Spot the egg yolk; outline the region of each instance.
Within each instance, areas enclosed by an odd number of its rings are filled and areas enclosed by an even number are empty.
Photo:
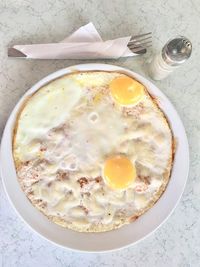
[[[135,167],[128,158],[127,158],[123,156],[114,156],[107,159],[104,166],[103,175],[105,181],[111,188],[116,189],[124,189],[134,182],[136,175],[136,171]]]
[[[129,77],[125,76],[121,76],[114,79],[112,81],[109,86],[111,93],[112,96],[116,102],[122,105],[132,105],[136,104],[143,98],[144,94],[144,86],[135,80]]]

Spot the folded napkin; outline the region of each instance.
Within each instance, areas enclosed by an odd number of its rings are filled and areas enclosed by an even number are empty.
[[[62,41],[58,43],[41,44],[23,45],[16,45],[12,47],[25,54],[27,58],[42,59],[86,59],[113,58],[128,57],[137,55],[132,52],[127,46],[128,43],[131,38],[131,36],[119,38],[113,40],[103,41],[101,37],[92,23],[91,22],[86,25],[81,27],[69,36]]]

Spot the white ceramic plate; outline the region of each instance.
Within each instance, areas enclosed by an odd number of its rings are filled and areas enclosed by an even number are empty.
[[[60,70],[46,77],[33,86],[20,100],[12,112],[7,122],[4,132],[1,145],[1,174],[6,192],[17,212],[31,228],[44,237],[58,245],[76,250],[91,252],[95,252],[108,251],[121,248],[133,244],[142,239],[159,227],[169,216],[177,204],[183,192],[187,179],[189,168],[189,152],[187,139],[183,125],[175,109],[167,98],[158,88],[145,78],[129,70],[116,66],[104,64],[83,64]],[[147,212],[134,222],[119,229],[102,233],[80,233],[63,228],[51,222],[31,204],[21,189],[17,179],[12,154],[12,132],[17,113],[22,103],[27,97],[50,81],[63,75],[78,70],[82,71],[91,70],[97,70],[118,71],[123,72],[135,78],[145,85],[151,94],[155,96],[158,100],[161,108],[168,118],[175,137],[178,142],[175,159],[170,181],[165,192],[156,204]]]

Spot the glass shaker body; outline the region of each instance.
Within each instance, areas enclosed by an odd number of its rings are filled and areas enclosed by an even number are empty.
[[[154,57],[149,66],[149,74],[152,79],[157,80],[161,80],[165,78],[177,68],[179,66],[172,66],[165,62],[162,56],[162,53],[160,52]]]

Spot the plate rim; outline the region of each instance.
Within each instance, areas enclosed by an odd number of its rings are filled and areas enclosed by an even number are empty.
[[[170,211],[160,223],[152,230],[148,233],[136,240],[137,241],[129,242],[121,246],[113,247],[115,246],[105,249],[101,248],[97,249],[90,249],[78,248],[71,246],[62,245],[51,239],[35,229],[24,217],[14,203],[13,204],[12,197],[9,193],[9,190],[6,183],[6,172],[3,164],[1,164],[0,168],[3,185],[5,191],[11,205],[22,220],[37,234],[43,238],[60,247],[69,249],[74,251],[85,252],[93,252],[97,253],[114,251],[134,245],[143,240],[153,233],[164,224],[171,215],[177,206],[179,202],[184,191],[188,176],[189,172],[189,147],[186,133],[182,122],[176,110],[171,102],[165,94],[155,85],[149,80],[145,77],[133,71],[123,67],[109,64],[95,63],[88,63],[84,64],[80,64],[71,66],[61,69],[46,76],[42,79],[37,82],[22,95],[13,109],[8,118],[4,129],[1,141],[0,160],[2,163],[6,157],[5,148],[5,144],[7,143],[9,136],[5,134],[9,131],[8,127],[13,127],[10,124],[22,104],[26,98],[41,87],[54,79],[58,78],[66,74],[74,72],[74,71],[101,70],[109,71],[110,69],[114,69],[111,71],[122,71],[131,76],[134,77],[140,81],[147,83],[151,87],[150,91],[156,88],[157,92],[167,103],[173,111],[180,125],[184,141],[185,151],[186,152],[185,159],[185,176],[182,185],[181,189],[177,198]],[[119,229],[111,231],[111,232],[119,231]],[[99,235],[99,233],[95,233],[94,235]],[[15,174],[15,178],[17,181],[17,177]],[[25,197],[26,197],[23,191],[22,191]],[[12,130],[10,128],[10,133]],[[150,210],[154,208],[153,206]]]

